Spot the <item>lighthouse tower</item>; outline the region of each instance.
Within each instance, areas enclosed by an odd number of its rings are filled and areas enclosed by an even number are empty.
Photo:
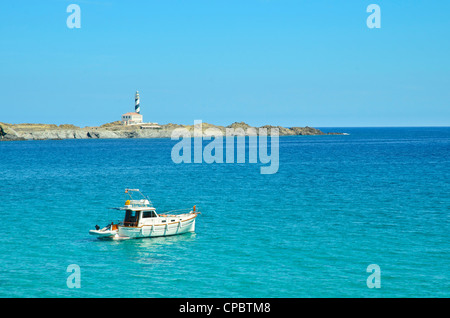
[[[139,93],[140,92],[136,91],[135,98],[135,112],[138,114],[140,114],[140,100]]]

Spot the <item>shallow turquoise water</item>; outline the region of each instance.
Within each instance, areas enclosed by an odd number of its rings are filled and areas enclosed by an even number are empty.
[[[450,128],[334,128],[329,131],[346,131],[350,136],[301,136],[280,138],[280,169],[275,175],[260,175],[258,164],[173,164],[170,154],[175,141],[167,139],[86,140],[0,142],[0,168],[2,232],[0,239],[0,297],[433,297],[450,297],[449,275],[450,147]],[[203,213],[197,218],[196,233],[172,237],[111,242],[100,241],[88,235],[89,229],[121,218],[121,214],[107,208],[123,204],[125,187],[138,188],[148,194],[159,211],[186,208],[197,205]],[[366,267],[375,263],[381,267],[381,289],[368,289]],[[66,271],[69,264],[78,264],[81,270],[81,288],[68,289],[66,282],[69,275]]]

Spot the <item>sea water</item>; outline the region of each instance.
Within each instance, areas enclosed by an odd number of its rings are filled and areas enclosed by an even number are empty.
[[[1,223],[0,246],[0,297],[450,297],[449,275],[450,145],[450,128],[428,128],[335,128],[322,130],[346,132],[350,135],[300,136],[279,137],[279,169],[276,174],[263,175],[256,164],[175,164],[171,158],[171,149],[178,142],[167,139],[61,140],[0,142],[0,203]],[[149,196],[158,212],[197,206],[202,213],[197,219],[195,232],[171,237],[117,241],[101,241],[88,234],[89,230],[123,218],[121,212],[107,208],[124,205],[126,187],[140,189]],[[367,267],[372,264],[379,265],[379,288],[369,288]],[[72,265],[79,266],[79,288],[74,288],[69,282]]]

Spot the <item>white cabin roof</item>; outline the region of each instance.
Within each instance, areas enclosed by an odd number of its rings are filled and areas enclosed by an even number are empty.
[[[114,208],[118,210],[123,210],[123,211],[127,210],[136,211],[153,211],[157,210],[153,207],[142,207],[134,206],[134,207],[130,205],[131,206],[126,206],[118,208]]]

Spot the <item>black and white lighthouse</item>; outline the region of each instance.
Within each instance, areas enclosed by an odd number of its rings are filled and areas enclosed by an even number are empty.
[[[140,100],[139,93],[140,92],[136,91],[135,98],[135,112],[138,114],[140,114]]]

